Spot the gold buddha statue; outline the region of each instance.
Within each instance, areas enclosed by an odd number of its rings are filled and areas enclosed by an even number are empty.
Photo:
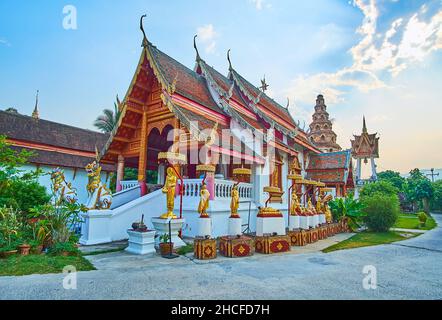
[[[209,216],[207,213],[207,209],[209,208],[210,194],[210,193],[207,188],[206,184],[203,184],[201,189],[200,196],[200,200],[198,208],[198,212],[199,212],[201,218],[208,218]]]
[[[176,186],[177,182],[177,178],[173,169],[173,168],[169,167],[167,170],[167,174],[165,183],[162,189],[162,192],[166,194],[167,202],[167,213],[164,214],[159,217],[162,219],[166,219],[170,218],[175,219],[178,217],[173,213],[175,198]]]
[[[231,218],[239,218],[238,212],[239,204],[240,197],[239,196],[238,186],[236,185],[234,185],[231,192],[231,201],[230,205],[231,213]]]

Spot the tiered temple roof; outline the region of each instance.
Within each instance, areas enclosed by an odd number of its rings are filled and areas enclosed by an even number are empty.
[[[315,111],[312,117],[313,121],[310,125],[310,132],[308,136],[310,140],[324,152],[333,152],[340,151],[341,147],[336,143],[337,134],[333,131],[333,126],[331,121],[330,121],[328,112],[326,110],[327,108],[323,95],[318,95],[316,102]]]

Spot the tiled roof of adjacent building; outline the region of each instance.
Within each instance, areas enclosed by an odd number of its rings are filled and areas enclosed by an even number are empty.
[[[30,160],[32,163],[65,167],[82,168],[89,162],[93,160],[95,155],[95,147],[100,148],[104,145],[108,137],[108,135],[102,133],[63,124],[41,119],[36,119],[22,114],[3,111],[0,111],[0,135],[5,135],[14,148],[22,148],[34,151],[37,155]],[[104,170],[113,170],[113,166],[103,165]]]

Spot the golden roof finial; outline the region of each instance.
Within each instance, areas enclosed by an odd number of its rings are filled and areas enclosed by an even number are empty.
[[[143,47],[147,46],[147,39],[143,24],[143,20],[147,15],[145,14],[141,16],[140,21],[140,30],[142,31],[143,35],[143,40],[142,45]]]

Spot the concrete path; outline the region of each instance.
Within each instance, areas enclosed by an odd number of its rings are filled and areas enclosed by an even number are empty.
[[[62,285],[63,275],[34,275],[22,277],[0,277],[0,299],[232,299],[236,300],[243,299],[442,299],[442,228],[438,227],[418,237],[394,244],[338,251],[327,254],[321,253],[284,254],[271,256],[257,255],[246,259],[230,260],[222,259],[203,264],[196,264],[184,256],[170,261],[159,257],[149,258],[129,255],[123,252],[113,253],[89,257],[99,270],[78,273],[77,290],[65,290]],[[377,272],[377,288],[373,290],[364,289],[363,280],[366,275],[362,270],[367,266],[374,266]],[[438,225],[442,225],[442,216],[435,215]]]

